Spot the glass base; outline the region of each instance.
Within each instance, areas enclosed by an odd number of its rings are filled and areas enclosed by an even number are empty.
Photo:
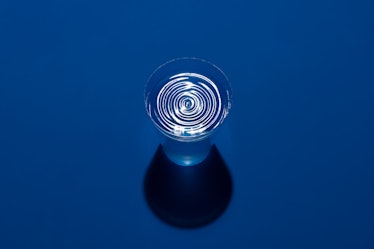
[[[211,149],[211,144],[210,139],[206,139],[201,141],[193,142],[182,142],[167,138],[166,139],[163,144],[163,148],[166,155],[172,162],[181,166],[193,166],[200,163],[205,160],[209,153]]]

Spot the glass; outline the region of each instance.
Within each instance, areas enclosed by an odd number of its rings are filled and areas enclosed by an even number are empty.
[[[171,160],[180,165],[187,166],[194,165],[202,161],[206,157],[210,150],[211,144],[210,138],[227,116],[231,107],[231,89],[229,81],[223,72],[216,66],[211,63],[201,59],[193,58],[181,58],[172,60],[162,65],[152,74],[147,83],[144,96],[146,109],[149,116],[155,125],[164,136],[163,147],[167,155]]]

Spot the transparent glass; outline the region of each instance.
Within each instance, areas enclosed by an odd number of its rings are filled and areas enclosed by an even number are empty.
[[[181,165],[193,165],[204,159],[210,149],[210,141],[209,137],[214,133],[227,116],[231,107],[231,88],[228,79],[222,71],[216,66],[211,63],[201,59],[193,58],[182,58],[172,60],[162,65],[156,69],[149,79],[145,91],[145,104],[148,115],[161,133],[165,135],[164,148],[166,153],[172,160]]]

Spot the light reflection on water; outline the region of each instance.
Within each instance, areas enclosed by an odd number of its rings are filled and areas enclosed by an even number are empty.
[[[184,59],[178,59],[167,63],[160,67],[152,76],[148,83],[145,95],[145,102],[148,114],[161,132],[170,138],[184,142],[199,141],[209,136],[223,121],[227,115],[231,106],[231,92],[227,78],[222,71],[212,64],[202,60],[196,59],[186,58]],[[176,64],[174,68],[173,63]]]

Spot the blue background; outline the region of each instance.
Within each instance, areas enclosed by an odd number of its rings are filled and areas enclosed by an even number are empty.
[[[168,1],[24,1],[1,0],[0,5],[0,248],[171,248],[374,248],[374,72],[374,3],[370,1],[277,1],[273,0],[235,1],[172,0]],[[234,191],[231,203],[225,213],[211,225],[194,230],[173,228],[155,217],[146,204],[142,190],[144,176],[159,139],[144,109],[143,92],[147,78],[156,67],[170,59],[184,56],[200,57],[218,65],[231,80],[233,91],[233,109],[217,137],[217,145],[226,161],[233,177]]]

